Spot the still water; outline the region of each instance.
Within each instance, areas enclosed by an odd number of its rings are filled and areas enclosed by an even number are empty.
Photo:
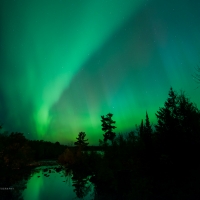
[[[57,165],[53,166],[47,166],[37,167],[35,171],[31,176],[27,183],[27,185],[26,189],[22,192],[22,196],[24,200],[42,200],[46,199],[51,200],[60,199],[58,200],[75,199],[82,199],[89,200],[93,199],[94,188],[90,181],[89,182],[89,177],[84,177],[78,178],[74,176],[73,175],[73,174],[64,170],[58,170],[60,166]]]

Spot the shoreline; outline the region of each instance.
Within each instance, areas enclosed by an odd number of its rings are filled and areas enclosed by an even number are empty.
[[[30,166],[51,166],[59,164],[57,161],[58,160],[42,160],[38,161],[35,161],[27,165]]]

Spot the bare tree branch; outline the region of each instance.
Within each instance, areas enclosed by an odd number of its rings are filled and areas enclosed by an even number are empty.
[[[194,78],[195,82],[198,82],[196,83],[200,84],[200,67],[197,65],[196,69],[195,67],[196,73],[195,71],[194,75],[191,76]]]

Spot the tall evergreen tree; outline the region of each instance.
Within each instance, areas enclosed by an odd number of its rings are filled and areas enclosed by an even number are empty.
[[[152,133],[152,129],[150,123],[150,122],[147,111],[146,112],[145,126],[145,130],[146,130],[151,133]]]
[[[143,138],[144,142],[146,148],[149,149],[151,145],[152,134],[153,130],[152,132],[152,127],[151,127],[147,111],[146,112],[146,116],[144,130],[144,134]]]
[[[196,106],[191,102],[189,100],[182,91],[178,98],[179,99],[179,103],[177,111],[178,112],[180,129],[182,137],[182,141],[183,140],[188,143],[192,139],[196,140],[196,141],[200,139],[200,112]]]
[[[139,135],[141,139],[144,137],[144,126],[143,119],[142,119],[139,129]]]
[[[112,125],[116,123],[116,122],[112,120],[112,118],[113,114],[109,113],[105,116],[107,117],[101,116],[102,120],[101,118],[102,126],[102,130],[106,133],[102,135],[104,136],[104,142],[107,142],[105,141],[110,140],[112,143],[113,145],[113,141],[116,135],[113,131],[114,128],[115,130],[116,126]]]
[[[86,134],[84,133],[86,132],[80,132],[78,135],[77,139],[76,137],[77,141],[73,143],[75,144],[74,145],[81,147],[87,146],[89,144],[88,141],[87,143],[88,139],[85,139]]]
[[[145,125],[142,119],[139,129],[139,134],[141,143],[147,151],[150,147],[151,143],[152,132],[153,132],[151,127],[148,115],[147,111],[146,114]]]
[[[156,131],[156,133],[160,135],[158,136],[162,136],[162,139],[166,141],[164,142],[167,143],[167,139],[169,139],[169,137],[168,136],[172,134],[178,130],[178,125],[179,125],[177,117],[177,106],[178,100],[177,95],[173,90],[171,86],[169,93],[169,96],[167,100],[162,108],[159,108],[159,111],[157,111],[156,116],[158,120],[156,127],[155,125]]]
[[[200,143],[200,113],[196,106],[192,103],[185,96],[182,92],[179,96],[174,92],[172,88],[170,88],[169,97],[165,103],[163,108],[160,108],[156,115],[158,119],[158,123],[156,126],[156,137],[158,142],[159,150],[161,154],[168,155],[172,159],[174,163],[181,163],[185,160],[193,155],[196,155],[195,151],[196,152]],[[189,154],[190,151],[190,156]]]

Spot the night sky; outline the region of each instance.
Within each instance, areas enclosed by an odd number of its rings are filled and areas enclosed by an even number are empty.
[[[184,90],[187,96],[200,107],[199,89],[196,89],[198,85],[193,79],[192,75],[195,71],[195,67],[200,64],[200,0],[194,0],[79,0],[0,0],[0,122],[6,130],[23,132],[28,139],[44,140],[66,144],[74,141],[80,131],[86,132],[90,144],[98,144],[98,140],[103,138],[101,128],[101,116],[111,112],[116,123],[116,133],[125,133],[131,130],[145,118],[146,109],[148,111],[151,123],[156,123],[155,113],[165,102],[171,85],[177,91]]]

